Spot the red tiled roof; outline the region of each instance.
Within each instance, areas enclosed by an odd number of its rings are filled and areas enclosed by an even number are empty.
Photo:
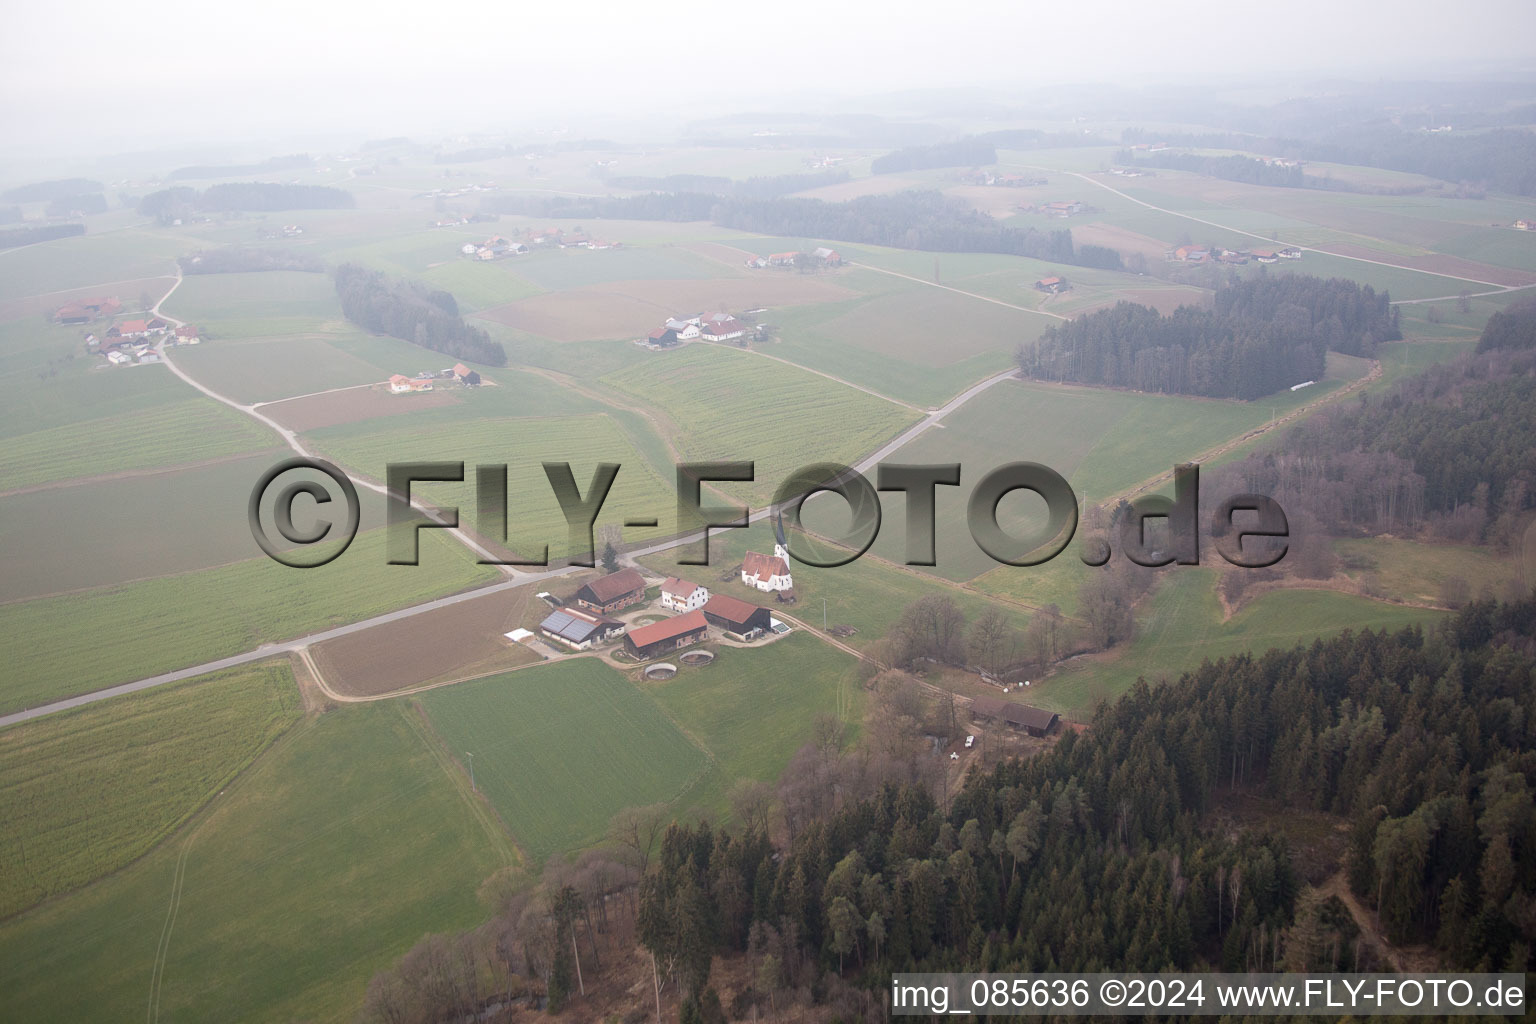
[[[714,615],[734,623],[745,623],[754,614],[764,610],[761,606],[724,594],[712,594],[702,610],[708,615]]]
[[[789,575],[789,569],[784,559],[775,555],[754,552],[750,552],[745,555],[743,563],[743,571],[746,575],[764,579],[774,576],[782,576]]]
[[[141,333],[147,330],[148,326],[145,320],[135,320],[125,321],[117,325],[122,333]]]
[[[695,610],[685,614],[629,630],[627,636],[638,649],[652,644],[676,638],[703,629],[707,629],[708,624],[701,610]]]
[[[199,336],[198,329],[193,325],[187,324],[176,328],[175,333],[177,337],[195,337]]]
[[[589,591],[597,601],[604,604],[638,590],[643,590],[645,586],[643,577],[634,569],[624,569],[589,581],[582,589]]]

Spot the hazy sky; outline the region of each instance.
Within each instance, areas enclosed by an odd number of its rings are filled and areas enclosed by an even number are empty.
[[[12,145],[112,149],[179,138],[188,143],[310,133],[501,129],[593,111],[621,115],[632,109],[683,116],[736,101],[759,107],[808,94],[859,95],[913,87],[1139,80],[1215,72],[1289,76],[1319,71],[1364,77],[1410,77],[1452,63],[1530,61],[1536,4],[1529,0],[1285,0],[1279,3],[1201,0],[921,3],[731,0],[438,2],[273,0],[253,4],[184,0],[132,6],[116,0],[6,0],[0,43],[0,125]]]

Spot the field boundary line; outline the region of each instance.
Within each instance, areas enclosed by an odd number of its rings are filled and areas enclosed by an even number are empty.
[[[852,262],[851,265],[908,280],[928,286],[948,291],[1023,312],[1050,317],[1066,322],[1073,318],[1064,315],[1044,310],[1025,307],[999,299],[935,282],[911,275],[864,263]]]
[[[747,353],[782,363],[803,371],[809,372],[883,400],[919,413],[926,413],[931,410],[919,407],[821,370],[815,369],[772,354],[748,347],[744,349]],[[701,342],[701,344],[724,348],[731,347],[721,342]]]
[[[250,408],[254,409],[274,405],[320,396],[353,390],[376,387],[388,381],[377,381],[373,382],[328,389],[310,393],[270,400],[258,401],[250,404]]]
[[[409,701],[399,709],[408,726],[447,777],[450,784],[467,806],[472,816],[482,828],[505,866],[527,866],[528,858],[514,837],[510,827],[479,790],[466,790],[468,777],[446,746],[446,741],[434,728],[425,709],[417,701]]]
[[[1024,165],[1032,169],[1073,176],[1136,204],[1155,211],[1199,223],[1207,226],[1261,240],[1269,243],[1342,259],[1486,286],[1497,290],[1483,294],[1492,294],[1532,287],[1536,285],[1506,286],[1494,282],[1427,270],[1363,257],[1347,255],[1316,247],[1283,242],[1254,232],[1232,227],[1186,213],[1161,207],[1133,196],[1083,173],[1033,165]]]

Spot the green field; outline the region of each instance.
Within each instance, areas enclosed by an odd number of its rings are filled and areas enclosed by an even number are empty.
[[[848,380],[897,399],[929,407],[938,405],[973,382],[1010,365],[1017,345],[1035,338],[1055,320],[1045,316],[864,269],[838,276],[838,283],[866,291],[866,297],[773,310],[765,316],[776,328],[778,341],[761,351]]]
[[[627,280],[692,280],[731,275],[721,272],[724,268],[682,248],[661,248],[627,245],[623,248],[604,250],[569,249],[537,250],[511,260],[511,269],[519,277],[544,290],[562,290]],[[618,234],[619,226],[603,222],[588,231],[605,241],[627,241]]]
[[[1466,586],[1466,597],[1491,596],[1508,599],[1511,589],[1524,593],[1536,582],[1523,579],[1523,566],[1519,560],[1486,548],[1447,544],[1429,544],[1389,537],[1335,540],[1334,547],[1343,562],[1342,570],[1346,575],[1359,580],[1369,593],[1389,595],[1393,600],[1439,605],[1443,598],[1442,586],[1449,580],[1459,579]]]
[[[275,433],[229,408],[202,397],[70,425],[54,427],[8,438],[0,457],[0,489],[17,489],[57,480],[187,463],[276,447],[281,442]]]
[[[709,772],[688,798],[691,804],[717,814],[725,813],[730,785],[740,778],[774,782],[797,750],[813,739],[816,719],[822,714],[839,716],[852,726],[848,740],[854,740],[862,714],[864,692],[855,679],[853,658],[798,630],[755,650],[716,648],[716,662],[696,669],[685,669],[668,682],[644,684],[685,730],[707,747],[712,756]]]
[[[162,306],[162,313],[196,324],[216,337],[238,332],[241,322],[279,319],[300,322],[337,320],[342,316],[333,281],[328,274],[291,271],[265,271],[236,273],[187,275]]]
[[[151,229],[132,228],[61,239],[10,250],[0,254],[0,299],[37,295],[62,290],[87,287],[98,284],[174,273],[173,258],[192,248],[185,241]],[[124,308],[134,309],[138,296],[123,295]]]
[[[419,277],[433,286],[451,292],[462,311],[471,312],[494,307],[538,294],[541,289],[515,274],[509,261],[485,262],[462,257],[424,271]]]
[[[1066,478],[1080,497],[1097,504],[1251,429],[1321,393],[1318,389],[1246,403],[1006,380],[979,395],[944,420],[942,429],[931,429],[891,456],[892,463],[931,464],[961,463],[961,486],[936,488],[938,564],[929,571],[953,580],[967,580],[995,568],[996,564],[974,544],[964,523],[970,490],[987,472],[1007,462],[1026,461],[1044,464]],[[883,522],[873,552],[891,561],[905,561],[905,498],[898,493],[883,497]],[[1043,502],[1021,494],[1008,496],[999,507],[999,523],[1021,536],[1037,526]],[[825,498],[807,503],[804,520],[811,531],[838,537],[848,514],[839,499]]]
[[[10,556],[0,580],[0,603],[225,566],[257,557],[261,552],[252,536],[246,513],[249,495],[260,474],[278,462],[282,452],[270,452],[147,475],[89,478],[62,486],[10,494],[0,499],[0,541]],[[385,522],[385,500],[374,491],[359,490],[360,528],[366,531]],[[308,498],[295,502],[296,521],[305,521]],[[270,527],[271,506],[263,512]]]
[[[290,336],[241,341],[211,341],[195,348],[179,348],[171,358],[192,377],[221,395],[245,402],[272,401],[339,387],[381,383],[396,372],[412,375],[423,370],[437,370],[446,357],[423,349],[413,349],[409,364],[390,364],[383,352],[379,361],[343,350],[324,335],[300,334]],[[390,351],[400,342],[379,346]]]
[[[623,522],[629,518],[657,518],[657,527],[626,530],[626,540],[646,540],[674,534],[676,499],[674,485],[643,452],[645,441],[632,436],[618,418],[602,414],[575,416],[451,420],[441,415],[423,419],[418,425],[367,423],[318,430],[309,435],[318,449],[362,473],[383,480],[388,463],[412,461],[465,462],[465,482],[461,485],[416,484],[412,492],[460,509],[460,522],[469,527],[476,525],[476,464],[508,464],[508,542],[516,552],[535,553],[547,542],[552,559],[576,553],[569,551],[567,524],[540,463],[569,462],[577,487],[586,495],[596,465],[607,461],[621,467],[598,517],[598,525]]]
[[[1138,618],[1136,636],[1125,648],[1068,662],[1031,691],[1031,702],[1085,719],[1099,700],[1117,698],[1141,676],[1154,683],[1197,667],[1203,660],[1301,643],[1347,630],[1393,628],[1435,621],[1442,613],[1378,602],[1329,590],[1284,589],[1259,595],[1225,622],[1215,588],[1218,571],[1203,567],[1179,567],[1170,570],[1161,588],[1147,600]]]
[[[263,557],[203,571],[156,578],[58,596],[0,605],[0,661],[11,665],[0,693],[0,711],[11,711],[247,651],[264,642],[282,640],[365,618],[495,578],[496,569],[475,564],[462,546],[434,531],[423,531],[420,566],[387,566],[383,530],[361,532],[344,555],[321,569],[291,569]]]
[[[691,344],[682,351],[663,353],[638,368],[604,378],[608,384],[664,411],[673,426],[672,437],[685,459],[692,461],[734,460],[755,462],[755,483],[721,485],[721,490],[760,504],[770,500],[776,488],[795,470],[810,463],[832,461],[852,464],[917,420],[917,413],[822,377],[734,349]]]
[[[11,727],[0,733],[0,816],[7,825],[0,849],[0,919],[110,873],[139,857],[174,830],[300,717],[299,696],[286,663],[271,662],[131,695]]]
[[[166,367],[152,364],[116,370],[96,369],[97,359],[88,359],[82,354],[69,359],[55,375],[42,370],[36,375],[16,373],[14,386],[0,405],[0,436],[8,437],[189,400],[199,393],[175,377]]]
[[[673,724],[651,698],[619,672],[592,658],[582,658],[433,690],[418,699],[454,757],[465,762],[472,753],[477,784],[521,847],[538,860],[600,841],[613,814],[627,807],[673,801],[687,792],[708,763],[708,757]]]
[[[344,1021],[353,1017],[368,979],[427,933],[464,929],[484,919],[474,893],[482,880],[515,857],[508,843],[411,710],[397,701],[323,714],[290,731],[169,842],[115,875],[0,924],[0,997],[10,1018],[42,1021],[143,1020],[158,962],[164,968],[151,1017],[165,1020]]]

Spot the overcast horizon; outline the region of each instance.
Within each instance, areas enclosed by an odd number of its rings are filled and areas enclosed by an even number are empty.
[[[990,3],[957,6],[937,18],[896,17],[870,3],[827,6],[795,0],[742,14],[692,0],[641,10],[583,0],[554,9],[436,5],[430,20],[402,3],[307,6],[288,0],[258,9],[237,9],[172,0],[148,14],[101,0],[11,9],[0,55],[5,103],[1,117],[11,165],[176,146],[194,151],[316,138],[525,132],[571,120],[584,127],[666,125],[738,110],[863,103],[892,93],[937,89],[1030,89],[1051,84],[1163,85],[1224,75],[1232,84],[1271,83],[1281,96],[1300,78],[1421,79],[1480,71],[1529,72],[1533,66],[1520,25],[1536,28],[1536,9],[1523,0],[1473,0],[1445,21],[1442,5],[1424,2],[1342,4],[1300,0],[1280,10],[1216,9],[1186,0],[1151,7],[1091,0],[1070,10]],[[47,40],[68,40],[68,73],[61,73],[58,48]],[[1489,35],[1493,21],[1511,30]]]

